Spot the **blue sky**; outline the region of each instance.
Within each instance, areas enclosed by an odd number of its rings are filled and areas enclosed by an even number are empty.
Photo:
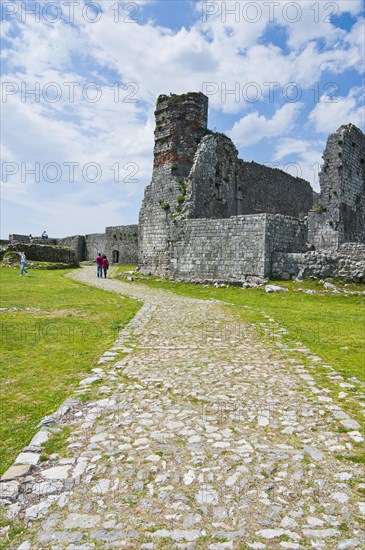
[[[149,0],[92,2],[88,0],[20,1],[4,0],[2,4],[2,60],[1,239],[11,233],[40,234],[45,228],[51,237],[100,232],[107,226],[136,223],[144,189],[151,180],[155,100],[160,93],[202,91],[209,96],[209,127],[229,135],[238,148],[240,158],[269,164],[306,178],[318,191],[318,171],[327,136],[341,125],[351,122],[364,130],[363,71],[364,9],[361,0],[330,2],[314,1],[231,1]]]

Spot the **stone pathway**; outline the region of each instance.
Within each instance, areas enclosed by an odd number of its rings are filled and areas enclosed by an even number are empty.
[[[20,460],[17,469],[23,468],[22,478],[11,473],[0,485],[1,495],[9,517],[25,519],[28,524],[19,549],[83,550],[117,548],[144,549],[286,549],[317,548],[330,549],[365,548],[361,522],[365,515],[363,471],[361,465],[337,457],[350,452],[357,453],[362,440],[357,423],[346,415],[315,383],[307,369],[297,361],[286,358],[284,350],[264,345],[251,329],[240,324],[233,308],[213,301],[201,301],[118,281],[96,279],[94,268],[85,268],[71,274],[73,279],[143,300],[144,305],[132,322],[123,330],[114,346],[102,356],[99,367],[80,384],[80,393],[91,389],[96,396],[94,401],[82,404],[71,398],[52,417],[46,420],[25,454],[35,455],[54,425],[69,425],[72,431],[64,457],[52,456],[48,462],[22,465],[27,459]],[[116,362],[117,354],[122,352],[124,358]]]

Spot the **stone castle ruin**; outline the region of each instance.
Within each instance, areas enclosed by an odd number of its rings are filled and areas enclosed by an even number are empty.
[[[320,194],[315,193],[308,182],[277,169],[239,159],[233,142],[223,134],[212,132],[207,129],[208,99],[204,94],[192,92],[180,95],[159,95],[157,102],[153,174],[151,183],[146,187],[139,218],[139,225],[108,227],[103,234],[79,235],[55,240],[55,244],[73,249],[78,261],[93,260],[99,252],[106,253],[112,263],[138,263],[141,273],[165,275],[188,280],[204,280],[234,282],[253,276],[288,279],[332,277],[358,281],[365,279],[365,135],[353,124],[343,125],[329,137],[323,156],[324,162],[320,174]],[[19,235],[10,237],[12,241],[28,239]]]
[[[352,124],[341,127],[329,137],[323,157],[324,163],[320,176],[321,193],[318,197],[308,182],[279,170],[239,159],[234,144],[227,136],[207,130],[208,98],[201,93],[188,93],[181,95],[160,95],[157,101],[153,176],[150,185],[146,188],[139,219],[139,267],[142,272],[191,279],[235,281],[251,276],[291,279],[297,277],[332,277],[360,280],[365,278],[365,135]]]

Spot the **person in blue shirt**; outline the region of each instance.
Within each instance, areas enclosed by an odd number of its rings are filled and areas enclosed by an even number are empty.
[[[24,252],[21,252],[20,259],[20,276],[23,276],[25,271],[26,275],[28,275],[28,272],[26,268],[27,260],[26,262],[26,257]]]

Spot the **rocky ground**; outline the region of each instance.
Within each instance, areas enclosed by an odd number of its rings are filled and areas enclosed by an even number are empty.
[[[0,483],[0,493],[7,515],[17,521],[25,519],[27,526],[21,542],[8,548],[67,550],[122,548],[141,549],[286,549],[317,548],[330,549],[365,548],[361,522],[365,517],[363,470],[362,465],[339,458],[347,453],[357,454],[362,441],[357,425],[327,394],[326,389],[317,389],[309,367],[287,356],[284,349],[264,342],[255,331],[239,322],[232,307],[213,301],[201,301],[114,280],[96,279],[95,268],[85,268],[71,274],[74,279],[142,300],[144,305],[132,322],[123,330],[114,346],[100,358],[99,366],[81,382],[78,393],[91,392],[92,400],[85,403],[70,398],[52,418],[44,419],[41,430]],[[72,428],[65,453],[44,462],[39,461],[41,446],[55,426],[66,424]],[[313,369],[318,358],[313,357]]]

